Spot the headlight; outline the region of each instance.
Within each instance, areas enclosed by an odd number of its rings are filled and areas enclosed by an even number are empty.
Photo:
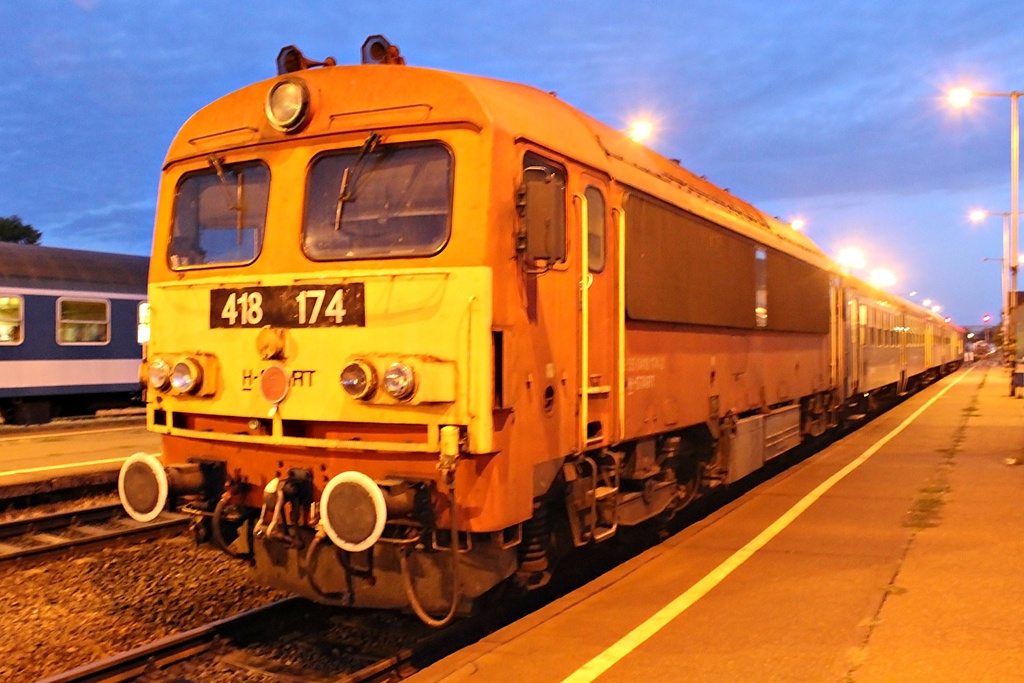
[[[154,389],[158,391],[163,391],[167,389],[170,381],[171,369],[168,363],[161,359],[156,359],[148,364],[147,373],[148,384]]]
[[[175,364],[170,375],[170,384],[176,392],[184,394],[195,393],[199,388],[201,383],[202,375],[201,367],[198,362],[191,358],[185,358]]]
[[[378,382],[372,366],[360,360],[356,360],[345,367],[342,371],[340,377],[340,382],[345,391],[355,399],[365,399],[371,397],[375,390]]]
[[[309,109],[309,92],[304,82],[297,78],[286,78],[274,84],[268,93],[265,104],[265,112],[269,122],[276,129],[287,133],[296,131],[305,123]]]
[[[383,385],[388,394],[397,400],[404,400],[410,398],[413,394],[415,390],[415,375],[411,367],[403,363],[397,362],[389,366],[383,377]]]

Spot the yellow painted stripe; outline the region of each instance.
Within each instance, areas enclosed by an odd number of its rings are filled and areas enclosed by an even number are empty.
[[[889,433],[880,439],[855,459],[815,488],[762,532],[705,576],[646,621],[563,680],[563,683],[588,683],[593,681],[694,604],[789,525],[836,484],[860,466],[891,440],[905,429],[941,397],[971,372],[973,367],[939,392]]]
[[[0,436],[0,441],[15,441],[41,439],[48,438],[70,436],[84,436],[97,434],[137,430],[146,428],[142,425],[135,426],[81,431],[44,431],[36,434]]]
[[[84,468],[107,464],[122,463],[126,460],[128,456],[122,457],[95,461],[83,462],[74,462],[65,464],[8,471],[4,472],[0,472],[0,479],[10,476],[43,472],[51,470],[60,470]]]

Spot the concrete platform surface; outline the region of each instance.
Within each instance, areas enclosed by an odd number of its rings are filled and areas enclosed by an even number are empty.
[[[975,365],[943,379],[836,444],[760,486],[714,514],[569,595],[411,677],[414,683],[469,681],[882,681],[1024,681],[1024,480],[1024,402],[1008,395],[1006,370],[994,365]]]
[[[6,428],[0,431],[0,491],[18,495],[19,489],[38,482],[53,482],[86,474],[104,472],[116,474],[127,457],[138,451],[158,452],[160,448],[160,435],[146,431],[145,421],[131,420],[62,425],[48,425],[46,429]]]

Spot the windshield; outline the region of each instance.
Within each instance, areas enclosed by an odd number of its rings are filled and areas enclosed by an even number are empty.
[[[438,253],[448,239],[452,198],[452,160],[450,152],[442,145],[397,146],[377,145],[375,140],[369,139],[363,148],[320,156],[314,161],[309,174],[303,230],[303,247],[306,255],[315,260],[361,259],[406,256],[426,256]]]
[[[266,215],[270,174],[266,165],[256,162],[226,165],[218,157],[210,157],[210,170],[184,176],[177,187],[174,209],[174,219],[169,254],[169,263],[174,270],[213,264],[247,264],[255,260],[262,246]]]

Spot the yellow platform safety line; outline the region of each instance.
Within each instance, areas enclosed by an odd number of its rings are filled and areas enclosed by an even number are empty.
[[[115,458],[85,462],[78,462],[17,470],[0,472],[0,479],[16,475],[36,473],[51,470],[58,470],[77,469],[109,464],[122,463],[126,460],[128,456]]]
[[[43,431],[38,433],[22,435],[18,434],[0,435],[0,441],[12,442],[17,441],[43,439],[51,439],[55,437],[72,436],[86,436],[96,434],[136,430],[144,427],[144,425],[133,426],[81,431],[76,430],[70,431]]]
[[[793,522],[815,502],[844,478],[859,467],[884,446],[916,420],[919,416],[972,371],[972,367],[919,408],[898,426],[867,449],[854,460],[819,485],[753,539],[679,596],[625,636],[564,679],[562,683],[590,683],[646,641],[699,600]]]

